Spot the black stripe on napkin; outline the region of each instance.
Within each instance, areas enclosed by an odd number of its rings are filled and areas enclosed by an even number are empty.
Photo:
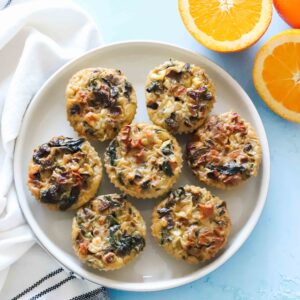
[[[95,299],[93,300],[99,299],[99,300],[104,298],[102,297],[100,298],[96,296],[98,296],[100,295],[105,297],[104,299],[106,299],[106,290],[104,287],[101,287],[81,295],[75,297],[70,299],[71,300],[88,300]]]
[[[8,5],[9,7],[12,2],[12,0],[7,0],[5,4],[3,5],[1,2],[2,6],[1,4],[2,8],[1,6],[0,9],[4,9],[8,7]]]
[[[47,280],[63,271],[63,268],[58,268],[60,269],[55,270],[43,277],[32,285],[19,294],[10,300],[16,300],[20,298],[28,293],[34,289],[46,280]]]
[[[41,292],[30,298],[30,300],[35,300],[53,291],[69,281],[76,278],[74,275],[72,275],[68,277],[56,284],[46,289]]]

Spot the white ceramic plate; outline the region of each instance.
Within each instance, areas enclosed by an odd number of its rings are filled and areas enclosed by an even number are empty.
[[[222,69],[214,63],[196,53],[171,45],[155,42],[124,42],[103,47],[93,50],[69,63],[56,72],[44,85],[37,94],[28,108],[23,123],[16,145],[14,163],[15,182],[20,204],[26,219],[31,227],[41,245],[64,266],[82,277],[99,284],[118,289],[136,291],[150,291],[166,289],[185,284],[202,277],[219,267],[233,255],[245,241],[253,229],[262,211],[266,198],[269,181],[270,163],[267,139],[262,122],[251,100],[235,80]],[[233,223],[233,229],[228,244],[222,253],[213,260],[200,266],[191,266],[182,261],[178,261],[166,254],[151,237],[150,230],[150,219],[151,211],[158,200],[131,200],[141,212],[147,223],[148,233],[145,250],[136,260],[121,270],[109,272],[100,272],[89,268],[81,263],[74,254],[71,245],[71,222],[74,212],[56,212],[50,211],[33,199],[27,189],[27,167],[34,148],[38,145],[47,141],[52,137],[58,135],[77,136],[66,120],[65,101],[64,94],[66,85],[70,77],[77,71],[83,68],[97,66],[110,67],[123,70],[136,89],[138,98],[138,108],[135,121],[149,121],[146,111],[144,92],[144,85],[148,71],[169,58],[197,64],[204,67],[215,83],[217,91],[217,102],[213,112],[217,113],[235,110],[253,125],[260,137],[262,145],[263,157],[258,176],[250,179],[239,187],[228,191],[211,190],[226,201]],[[185,166],[176,187],[188,183],[200,185],[192,175],[190,170]],[[110,193],[116,190],[105,175],[100,190],[101,194]],[[108,143],[93,143],[101,157]],[[180,143],[184,144],[184,138],[180,138]]]

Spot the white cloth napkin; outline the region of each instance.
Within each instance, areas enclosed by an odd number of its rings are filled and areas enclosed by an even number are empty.
[[[13,171],[12,166],[14,145],[20,129],[25,110],[32,98],[48,77],[61,66],[69,60],[79,55],[89,49],[100,45],[102,41],[96,26],[93,22],[78,6],[67,0],[49,0],[23,1],[19,3],[15,0],[10,6],[0,11],[0,110],[1,122],[0,145],[0,291],[7,273],[7,268],[25,253],[35,242],[30,228],[26,225],[18,205],[16,193],[13,182]]]
[[[87,281],[76,278],[72,273],[65,272],[59,264],[36,244],[15,263],[11,267],[7,280],[0,294],[0,300],[28,300],[39,299],[43,300],[47,299],[56,300],[108,300],[107,290],[100,286]],[[19,276],[30,268],[35,271],[30,273],[30,276]]]

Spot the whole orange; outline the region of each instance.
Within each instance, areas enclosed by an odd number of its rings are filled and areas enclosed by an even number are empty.
[[[292,27],[295,28],[300,28],[300,0],[274,0],[274,5],[277,11],[284,21]]]

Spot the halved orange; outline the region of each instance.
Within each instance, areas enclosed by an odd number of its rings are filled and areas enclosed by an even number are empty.
[[[262,36],[269,26],[272,16],[272,0],[178,0],[179,11],[182,19],[187,29],[194,37],[197,40],[209,49],[221,52],[232,52],[239,51],[248,47],[254,43]]]
[[[300,29],[290,29],[274,36],[261,48],[257,54],[254,65],[253,74],[253,78],[256,89],[262,98],[273,111],[286,119],[300,123]]]

